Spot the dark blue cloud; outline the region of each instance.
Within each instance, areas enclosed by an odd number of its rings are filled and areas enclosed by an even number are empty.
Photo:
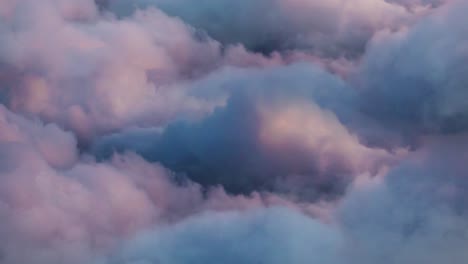
[[[362,107],[365,112],[379,120],[388,127],[402,130],[408,134],[435,133],[454,133],[464,131],[468,128],[468,103],[467,77],[468,67],[466,63],[468,56],[466,49],[468,38],[467,20],[464,12],[468,7],[464,2],[459,1],[450,6],[441,8],[428,17],[420,21],[413,27],[407,30],[395,33],[380,33],[371,44],[363,62],[361,76],[364,88],[360,97]]]

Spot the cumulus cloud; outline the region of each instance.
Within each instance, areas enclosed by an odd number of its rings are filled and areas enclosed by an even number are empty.
[[[267,53],[276,50],[301,49],[309,50],[319,55],[329,57],[338,57],[343,56],[354,57],[361,54],[367,41],[375,31],[384,28],[394,28],[411,19],[411,15],[404,7],[380,0],[332,1],[296,0],[216,1],[206,0],[202,1],[180,0],[175,1],[159,0],[110,0],[107,7],[114,12],[121,15],[129,14],[136,8],[155,6],[170,14],[181,18],[192,26],[206,31],[209,35],[225,44],[242,43],[250,49]]]
[[[177,225],[166,228],[156,229],[143,235],[128,243],[124,249],[113,257],[97,263],[213,263],[221,262],[226,263],[313,263],[336,264],[340,263],[340,245],[342,238],[338,231],[295,211],[284,208],[269,208],[240,214],[235,212],[210,214],[206,214],[189,219]]]
[[[219,90],[223,88],[231,94],[226,106],[217,108],[212,114],[198,122],[181,122],[171,125],[161,132],[150,130],[136,130],[104,137],[95,143],[95,152],[99,155],[111,154],[115,151],[132,149],[148,159],[161,162],[172,169],[186,174],[190,178],[202,183],[212,185],[221,184],[230,191],[237,193],[248,193],[257,189],[294,191],[309,199],[318,199],[323,195],[332,197],[343,193],[347,185],[356,175],[368,173],[375,174],[383,167],[394,162],[398,158],[384,149],[372,148],[360,142],[359,136],[349,130],[342,122],[357,126],[363,122],[357,113],[353,113],[356,99],[354,91],[338,78],[310,64],[299,64],[290,66],[273,68],[265,70],[227,70],[201,82],[207,90],[214,89]]]
[[[96,163],[92,157],[78,157],[75,137],[53,125],[46,125],[15,115],[2,107],[0,114],[0,208],[0,217],[2,221],[0,232],[5,239],[0,241],[1,263],[81,263],[88,262],[111,251],[123,241],[152,226],[173,224],[188,216],[207,211],[216,212],[231,210],[241,212],[248,209],[282,206],[321,218],[327,218],[320,206],[296,203],[272,194],[264,193],[253,193],[249,196],[230,196],[221,188],[206,189],[195,183],[179,177],[157,164],[151,164],[134,155],[120,155],[105,163]]]
[[[201,1],[180,0],[176,1],[156,0],[111,0],[108,5],[110,10],[121,15],[129,14],[137,8],[156,6],[169,14],[179,17],[188,23],[207,32],[211,36],[225,44],[242,43],[250,49],[266,53],[278,50],[285,50],[298,49],[307,50],[323,57],[358,57],[363,53],[366,43],[373,34],[382,29],[394,29],[411,22],[422,13],[429,9],[428,3],[403,1],[398,4],[392,1],[376,0],[336,1],[282,0],[230,1]],[[405,6],[413,7],[410,11]],[[224,10],[230,10],[228,15]]]
[[[182,87],[168,85],[175,79],[186,78],[208,69],[219,54],[219,46],[214,40],[196,40],[195,32],[179,20],[171,18],[157,10],[142,11],[125,20],[118,20],[110,16],[100,16],[93,1],[76,1],[72,0],[36,2],[38,1],[26,1],[11,1],[11,11],[2,16],[0,58],[3,69],[8,72],[3,90],[5,104],[16,111],[37,115],[46,120],[63,124],[86,137],[102,131],[107,131],[118,128],[130,123],[143,123],[150,115],[152,124],[162,124],[169,119],[179,115],[195,115],[210,110],[210,104],[198,101],[185,95]],[[165,38],[170,34],[171,38]]]
[[[155,8],[139,10],[127,17],[120,19],[107,12],[101,12],[94,1],[63,0],[59,1],[48,0],[41,2],[25,0],[17,1],[9,0],[2,5],[0,32],[3,41],[0,50],[1,87],[0,101],[16,112],[37,116],[46,121],[58,123],[76,132],[82,141],[90,141],[93,137],[130,126],[159,126],[163,127],[175,119],[197,119],[210,112],[222,102],[195,97],[189,92],[190,82],[224,65],[232,65],[242,67],[262,67],[285,64],[299,60],[318,61],[325,67],[344,74],[348,72],[350,67],[346,61],[322,61],[310,54],[295,52],[284,54],[275,53],[268,57],[247,51],[241,44],[225,47],[202,32],[186,24],[182,20],[170,16]]]
[[[267,209],[258,209],[241,213],[236,212],[206,213],[190,217],[174,225],[168,226],[159,226],[139,234],[108,256],[99,259],[98,263],[214,263],[221,261],[225,263],[306,263],[315,262],[335,264],[356,263],[398,263],[407,264],[424,262],[434,264],[443,263],[448,259],[456,263],[463,263],[467,257],[465,248],[468,242],[466,235],[466,179],[463,168],[467,155],[465,148],[460,148],[460,141],[466,139],[466,135],[457,136],[427,138],[425,147],[411,154],[406,161],[392,169],[383,177],[362,179],[355,183],[336,211],[333,222],[325,223],[319,220],[310,218],[292,209],[275,207]]]
[[[467,112],[466,93],[467,51],[466,2],[461,0],[361,0],[341,1],[291,0],[216,1],[162,0],[0,0],[0,238],[0,264],[65,264],[289,263],[362,264],[465,263],[467,241],[466,172]]]
[[[463,263],[468,257],[465,249],[468,242],[466,235],[467,228],[466,223],[466,189],[467,179],[464,171],[466,156],[466,135],[430,138],[425,139],[426,146],[413,154],[404,162],[389,172],[386,177],[375,183],[355,190],[346,198],[341,212],[341,216],[346,236],[353,241],[352,254],[355,259],[361,263],[435,263],[443,263],[448,260],[457,263]]]
[[[466,78],[468,53],[466,49],[468,32],[465,26],[466,22],[465,11],[468,7],[464,1],[457,1],[451,5],[446,6],[437,10],[430,16],[420,21],[413,27],[393,33],[383,32],[374,38],[366,55],[362,67],[361,80],[364,87],[361,98],[364,111],[376,118],[389,127],[403,130],[408,134],[431,133],[451,133],[465,131],[467,127],[467,105]]]
[[[143,233],[123,245],[111,255],[100,259],[98,263],[215,263],[309,263],[314,262],[335,264],[356,263],[400,263],[404,264],[423,263],[439,264],[449,260],[455,263],[463,263],[468,256],[465,249],[468,242],[466,219],[466,186],[467,180],[463,170],[466,157],[466,148],[460,149],[459,141],[466,139],[466,134],[458,137],[439,137],[426,139],[426,147],[410,155],[406,161],[392,169],[384,177],[372,178],[355,183],[352,189],[337,209],[333,223],[326,223],[308,217],[294,210],[276,207],[244,212],[207,213],[187,218],[175,225],[167,226],[159,226]]]

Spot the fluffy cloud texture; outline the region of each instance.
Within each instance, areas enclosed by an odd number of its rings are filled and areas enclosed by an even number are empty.
[[[16,1],[8,0],[2,10],[0,30],[2,37],[0,52],[3,85],[0,99],[14,111],[38,116],[47,121],[57,122],[76,132],[84,139],[135,124],[161,126],[176,118],[195,118],[207,113],[220,102],[208,101],[192,96],[186,90],[190,88],[185,82],[225,64],[242,65],[264,65],[281,63],[282,58],[263,58],[258,55],[250,54],[241,47],[235,47],[223,52],[218,42],[202,35],[179,19],[171,17],[156,9],[138,12],[121,21],[110,14],[100,14],[94,2],[90,0],[82,1],[67,0],[61,1]]]
[[[467,2],[462,0],[352,0],[348,1],[288,0],[217,1],[171,0],[0,0],[0,264],[82,264],[283,263],[364,264],[463,263],[468,262],[466,170],[468,129],[468,35]]]
[[[468,69],[466,63],[468,56],[467,44],[468,28],[462,26],[467,22],[464,13],[468,6],[465,2],[441,8],[432,15],[423,19],[413,27],[403,31],[395,33],[383,32],[375,36],[362,65],[364,88],[363,105],[365,110],[385,124],[406,129],[408,133],[419,132],[447,133],[465,131],[468,125],[467,121],[468,107],[466,99],[468,95],[466,89],[467,80],[466,73]]]
[[[179,17],[194,27],[204,30],[211,36],[223,43],[241,43],[252,49],[268,53],[275,50],[306,49],[323,56],[355,56],[361,53],[367,40],[377,29],[398,27],[406,21],[410,22],[412,15],[402,6],[386,2],[382,0],[323,1],[309,0],[270,0],[236,1],[223,0],[219,1],[205,0],[201,1],[181,0],[172,1],[168,0],[139,0],[135,1],[117,0],[109,0],[108,7],[114,12],[121,15],[129,14],[132,8],[142,8],[154,6],[160,8],[169,14]]]
[[[236,70],[228,69],[205,80],[200,85],[209,90],[210,86],[223,87],[232,94],[224,107],[218,108],[208,117],[197,122],[179,122],[169,126],[162,132],[147,129],[133,130],[105,137],[96,142],[95,151],[98,155],[109,155],[115,151],[133,149],[148,159],[162,162],[171,169],[187,173],[189,177],[205,184],[221,184],[231,191],[249,193],[257,188],[268,189],[288,189],[312,198],[322,195],[332,196],[342,193],[349,182],[357,175],[370,172],[375,174],[385,165],[393,163],[398,155],[383,149],[369,147],[361,143],[358,136],[343,125],[342,121],[356,127],[362,123],[359,113],[355,113],[356,95],[343,81],[309,64],[302,64],[263,70]]]
[[[230,196],[221,188],[202,189],[200,185],[181,178],[157,164],[151,164],[134,155],[115,156],[111,161],[97,164],[91,156],[78,157],[77,140],[71,133],[63,131],[55,125],[44,125],[16,115],[1,107],[0,133],[0,174],[0,214],[2,221],[0,232],[5,239],[0,242],[2,263],[86,263],[119,245],[121,241],[131,237],[138,232],[154,225],[166,225],[176,223],[188,216],[195,215],[205,211],[218,212],[230,210],[244,210],[274,206],[284,206],[316,217],[327,217],[321,206],[295,203],[270,193],[253,193],[248,196]]]

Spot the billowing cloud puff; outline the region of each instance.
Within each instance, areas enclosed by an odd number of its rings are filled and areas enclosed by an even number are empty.
[[[107,163],[97,163],[90,157],[77,157],[76,138],[54,125],[46,125],[17,116],[2,107],[0,114],[0,217],[2,221],[0,233],[8,239],[0,241],[1,263],[83,263],[105,254],[138,232],[153,226],[171,224],[191,215],[206,211],[216,211],[237,210],[239,213],[247,209],[262,208],[272,205],[289,207],[307,214],[326,217],[318,205],[296,204],[272,194],[253,193],[249,196],[229,196],[220,188],[215,188],[202,190],[201,186],[179,177],[159,165],[149,163],[134,155],[117,156]]]
[[[340,233],[328,226],[295,211],[284,208],[273,208],[264,210],[250,211],[243,214],[234,212],[224,213],[206,214],[188,219],[182,223],[166,228],[159,228],[145,234],[130,242],[123,249],[114,256],[98,263],[170,263],[174,264],[185,263],[271,263],[313,263],[336,264],[341,263],[340,247],[341,239]]]
[[[309,199],[315,199],[323,195],[332,197],[343,192],[348,184],[356,175],[368,173],[376,174],[383,165],[392,163],[396,159],[394,155],[382,149],[368,147],[361,143],[358,136],[344,126],[339,119],[351,126],[361,124],[358,114],[354,112],[355,92],[339,79],[310,64],[298,64],[289,66],[252,71],[227,70],[201,82],[206,89],[223,89],[231,93],[226,106],[217,108],[212,114],[198,122],[180,122],[169,126],[162,132],[151,130],[135,130],[105,137],[95,143],[95,152],[99,155],[111,154],[115,151],[130,149],[142,154],[146,159],[161,162],[173,170],[181,172],[200,183],[212,185],[221,184],[232,192],[248,193],[257,189],[294,191]]]
[[[250,52],[240,45],[226,47],[186,24],[181,20],[170,16],[157,9],[140,10],[127,17],[120,19],[109,13],[101,13],[94,1],[63,0],[59,1],[48,0],[41,2],[26,0],[15,1],[7,0],[2,8],[0,30],[2,41],[0,48],[0,65],[1,73],[0,101],[16,112],[37,116],[46,121],[59,123],[80,135],[80,141],[91,140],[94,136],[118,130],[128,126],[164,126],[174,119],[196,119],[208,113],[221,102],[195,97],[188,91],[191,81],[208,73],[223,65],[250,66],[260,67],[284,64],[299,60],[320,61],[316,57],[309,54],[294,52],[284,55],[276,53],[268,57]],[[322,61],[322,65],[337,72],[346,73],[349,67],[346,62]]]
[[[10,112],[2,106],[0,106],[0,139],[6,150],[11,146],[21,146],[25,148],[33,148],[51,167],[61,168],[66,167],[72,164],[76,161],[78,154],[76,148],[77,142],[74,136],[70,133],[66,133],[54,124],[50,124],[42,126],[29,120],[25,119]],[[6,155],[8,151],[3,151]]]
[[[465,1],[458,1],[450,5],[438,9],[430,16],[422,20],[418,24],[411,28],[393,33],[383,32],[374,38],[366,55],[362,67],[362,83],[364,87],[361,98],[364,111],[391,128],[402,129],[408,134],[417,134],[422,132],[441,133],[465,131],[468,125],[467,83],[468,37],[468,28],[464,26],[467,22],[465,11],[468,7]]]
[[[466,185],[467,181],[463,171],[467,150],[458,148],[460,140],[467,139],[465,135],[460,137],[428,138],[426,147],[412,154],[405,162],[391,170],[385,177],[370,179],[355,185],[339,207],[333,223],[325,223],[306,217],[294,210],[283,208],[274,208],[249,211],[240,214],[236,212],[208,213],[191,217],[172,226],[160,226],[139,235],[125,244],[109,256],[100,259],[99,263],[216,263],[220,261],[224,263],[306,263],[315,262],[335,264],[346,264],[399,263],[403,264],[422,263],[439,264],[449,259],[455,263],[463,263],[467,256],[465,249],[467,245]]]
[[[384,28],[392,28],[397,27],[406,20],[411,20],[411,15],[401,6],[392,4],[382,0],[325,1],[307,0],[270,0],[236,1],[223,0],[219,1],[205,0],[201,1],[183,0],[109,0],[108,8],[121,15],[129,14],[136,7],[156,6],[169,14],[179,17],[191,25],[206,31],[209,35],[223,43],[241,43],[253,50],[264,52],[292,49],[305,49],[322,56],[330,56],[334,57],[345,56],[353,57],[362,53],[365,44],[375,31]]]
[[[213,61],[217,59],[219,48],[217,42],[210,40],[197,40],[194,31],[178,20],[171,18],[157,10],[139,12],[130,18],[122,21],[109,16],[105,17],[99,14],[93,1],[79,1],[69,0],[40,2],[23,0],[10,2],[11,11],[3,14],[0,29],[2,44],[0,50],[1,69],[8,73],[2,86],[3,101],[16,111],[35,114],[46,120],[60,122],[83,136],[88,137],[94,133],[119,128],[131,122],[142,123],[150,116],[152,124],[161,124],[179,114],[194,115],[210,110],[210,104],[198,101],[185,95],[181,87],[168,85],[174,80],[189,77],[208,69]],[[170,34],[172,38],[165,38]]]
[[[468,244],[467,233],[467,210],[466,203],[467,199],[466,186],[468,182],[465,171],[465,167],[467,155],[466,148],[466,134],[454,137],[425,138],[426,146],[409,157],[407,161],[390,171],[386,177],[372,184],[358,188],[346,198],[341,213],[341,217],[346,235],[352,242],[352,254],[357,263],[427,263],[434,264],[443,263],[449,259],[455,263],[463,263],[468,257],[465,249]]]

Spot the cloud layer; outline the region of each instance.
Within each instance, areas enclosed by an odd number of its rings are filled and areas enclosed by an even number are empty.
[[[229,1],[215,1],[207,0],[194,2],[189,0],[168,1],[164,0],[120,1],[109,1],[109,8],[118,14],[123,15],[129,14],[132,8],[157,7],[171,15],[179,17],[191,25],[204,31],[209,35],[225,44],[232,44],[241,43],[254,50],[268,53],[276,50],[303,49],[309,50],[314,53],[326,56],[355,56],[361,53],[367,40],[375,30],[386,27],[397,27],[402,20],[410,20],[410,16],[403,7],[382,1],[359,0],[346,2],[338,1],[281,0]],[[226,10],[231,10],[227,15]]]
[[[81,264],[284,263],[363,264],[464,263],[468,260],[466,170],[468,127],[468,35],[467,2],[462,0],[357,0],[345,1],[291,0],[215,1],[171,0],[5,0],[0,2],[0,233],[0,264]]]

